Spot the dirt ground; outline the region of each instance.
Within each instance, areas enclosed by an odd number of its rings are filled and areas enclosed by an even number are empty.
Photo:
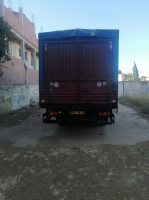
[[[116,117],[116,124],[111,126],[102,127],[85,125],[69,125],[65,127],[54,124],[42,124],[42,116],[43,110],[40,110],[36,107],[12,114],[0,116],[0,200],[90,200],[148,200],[149,194],[149,129],[149,121],[138,115],[133,109],[120,105],[119,112]],[[11,122],[9,121],[10,116]]]

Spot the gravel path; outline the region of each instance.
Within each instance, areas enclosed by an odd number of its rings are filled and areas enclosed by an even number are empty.
[[[120,104],[119,113],[116,118],[116,124],[112,126],[101,127],[83,126],[82,125],[62,127],[55,124],[42,124],[41,119],[42,111],[37,110],[33,112],[30,111],[30,116],[26,118],[21,118],[20,124],[13,124],[8,127],[0,127],[0,200],[77,200],[141,200],[148,200],[149,194],[148,186],[149,180],[149,141],[148,143],[149,128],[148,121],[139,116],[135,111]],[[103,131],[104,135],[98,134]],[[128,122],[124,126],[123,122]]]

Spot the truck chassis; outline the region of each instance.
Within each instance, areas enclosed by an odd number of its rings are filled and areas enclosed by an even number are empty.
[[[76,106],[74,110],[74,106],[73,104],[72,109],[68,109],[66,108],[69,107],[71,108],[71,106],[62,106],[58,105],[60,106],[53,106],[46,108],[46,112],[43,115],[43,123],[57,123],[61,124],[66,123],[69,121],[74,122],[80,122],[78,121],[84,122],[88,122],[96,124],[100,124],[104,125],[109,124],[114,124],[115,122],[115,117],[114,113],[118,112],[117,111],[117,109],[111,109],[113,108],[109,105],[107,106],[88,106],[88,109],[85,109],[86,106]],[[97,109],[93,109],[93,107],[95,108],[97,107]]]

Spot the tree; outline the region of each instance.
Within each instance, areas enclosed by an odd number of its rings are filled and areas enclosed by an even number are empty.
[[[140,81],[146,81],[146,76],[142,76],[141,78],[140,76]]]
[[[139,81],[139,76],[138,69],[135,62],[134,61],[133,72],[133,77],[134,81]]]
[[[133,73],[127,73],[129,74],[125,74],[125,75],[124,78],[125,76],[124,81],[134,81]]]
[[[13,34],[11,30],[11,28],[8,24],[4,19],[3,17],[0,17],[0,76],[4,75],[3,74],[3,72],[2,68],[6,65],[4,64],[6,61],[10,61],[11,59],[10,54],[9,56],[7,50],[8,48],[8,41],[12,41],[13,39]]]
[[[122,70],[119,69],[118,72],[118,74],[122,74]]]

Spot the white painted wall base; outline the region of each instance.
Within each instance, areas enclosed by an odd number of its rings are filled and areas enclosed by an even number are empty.
[[[120,97],[125,95],[127,96],[131,96],[141,94],[149,94],[149,81],[126,81],[124,82],[119,82],[118,87],[118,96]]]
[[[39,86],[37,85],[30,85],[27,87],[24,85],[0,85],[0,113],[6,113],[14,111],[26,106],[31,105],[37,105],[39,101]]]

